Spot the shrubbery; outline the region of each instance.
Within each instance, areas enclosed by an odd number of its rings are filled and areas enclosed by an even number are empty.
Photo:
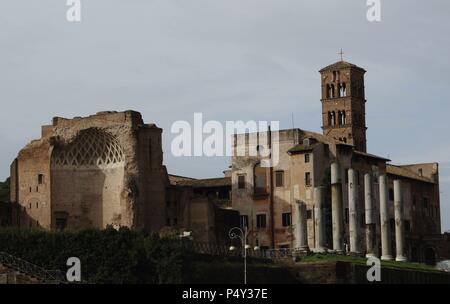
[[[78,257],[81,261],[82,279],[83,283],[181,283],[186,281],[186,274],[190,273],[189,269],[192,259],[192,253],[184,246],[180,240],[172,237],[161,237],[157,234],[141,230],[132,230],[125,228],[117,230],[110,228],[103,230],[90,229],[77,231],[49,232],[26,229],[15,229],[9,228],[0,230],[0,250],[7,253],[31,262],[46,269],[66,271],[66,262],[69,257]]]
[[[4,182],[0,182],[0,202],[6,202],[10,200],[10,180],[9,178]]]

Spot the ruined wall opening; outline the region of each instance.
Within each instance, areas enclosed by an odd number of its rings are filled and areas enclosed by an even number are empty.
[[[90,128],[79,132],[75,139],[66,146],[55,146],[51,160],[52,211],[52,226],[58,225],[70,228],[86,227],[105,228],[107,224],[120,225],[121,205],[121,194],[123,186],[125,157],[123,150],[115,136],[103,130],[95,128]],[[66,224],[61,225],[61,218],[56,216],[63,213],[67,214],[65,218]]]

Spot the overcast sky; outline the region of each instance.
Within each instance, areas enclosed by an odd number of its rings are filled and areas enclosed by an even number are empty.
[[[450,229],[450,138],[449,134],[450,92],[450,2],[442,0],[382,0],[382,22],[370,24],[366,18],[367,7],[363,0],[82,0],[82,23],[66,22],[66,8],[64,0],[2,0],[0,4],[0,120],[2,124],[0,131],[0,180],[9,176],[9,165],[20,148],[32,139],[40,137],[40,125],[50,123],[52,116],[70,117],[90,115],[99,111],[132,109],[142,112],[146,122],[153,122],[164,129],[163,138],[166,164],[170,173],[198,177],[218,177],[229,164],[228,158],[173,158],[170,153],[170,127],[175,120],[193,121],[193,112],[202,112],[205,120],[280,120],[282,128],[291,128],[291,113],[294,113],[296,127],[320,132],[321,116],[319,69],[338,60],[340,48],[344,49],[344,59],[367,69],[366,82],[368,141],[369,152],[388,157],[398,164],[436,161],[440,163],[443,229]]]

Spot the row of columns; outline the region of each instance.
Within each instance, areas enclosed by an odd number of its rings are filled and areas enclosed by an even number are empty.
[[[344,244],[343,195],[339,164],[334,162],[331,166],[331,192],[332,196],[331,200],[332,222],[332,242],[333,250],[339,253],[344,251]],[[372,178],[372,174],[365,174],[364,179],[365,225],[366,245],[366,256],[377,256],[376,251],[376,225],[375,204],[373,200]],[[356,174],[355,170],[349,168],[348,175],[349,221],[349,251],[352,253],[360,254],[362,250],[358,247],[360,242],[358,230],[358,196]],[[381,257],[382,260],[393,260],[392,249],[390,239],[390,231],[388,213],[388,188],[386,175],[379,175],[381,243],[382,250]],[[400,180],[394,180],[394,187],[395,234],[396,246],[396,261],[407,261],[404,250],[405,243],[404,228],[403,201]],[[314,214],[315,248],[318,252],[325,250],[325,238],[323,209],[324,201],[324,187],[316,187],[314,190]],[[298,222],[297,237],[299,250],[309,251],[307,236],[307,225],[306,206],[304,202],[299,202],[298,207]]]

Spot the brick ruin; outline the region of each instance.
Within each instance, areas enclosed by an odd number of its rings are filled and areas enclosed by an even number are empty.
[[[55,229],[87,227],[105,228],[107,225],[135,227],[147,227],[151,229],[158,229],[164,226],[165,189],[167,182],[166,168],[162,165],[161,129],[152,124],[144,124],[141,114],[131,111],[121,113],[111,112],[103,112],[84,118],[67,119],[58,117],[54,117],[52,125],[42,127],[42,138],[33,141],[20,151],[16,159],[11,166],[11,202],[18,204],[13,217],[14,223],[19,226],[38,227],[46,229]]]

